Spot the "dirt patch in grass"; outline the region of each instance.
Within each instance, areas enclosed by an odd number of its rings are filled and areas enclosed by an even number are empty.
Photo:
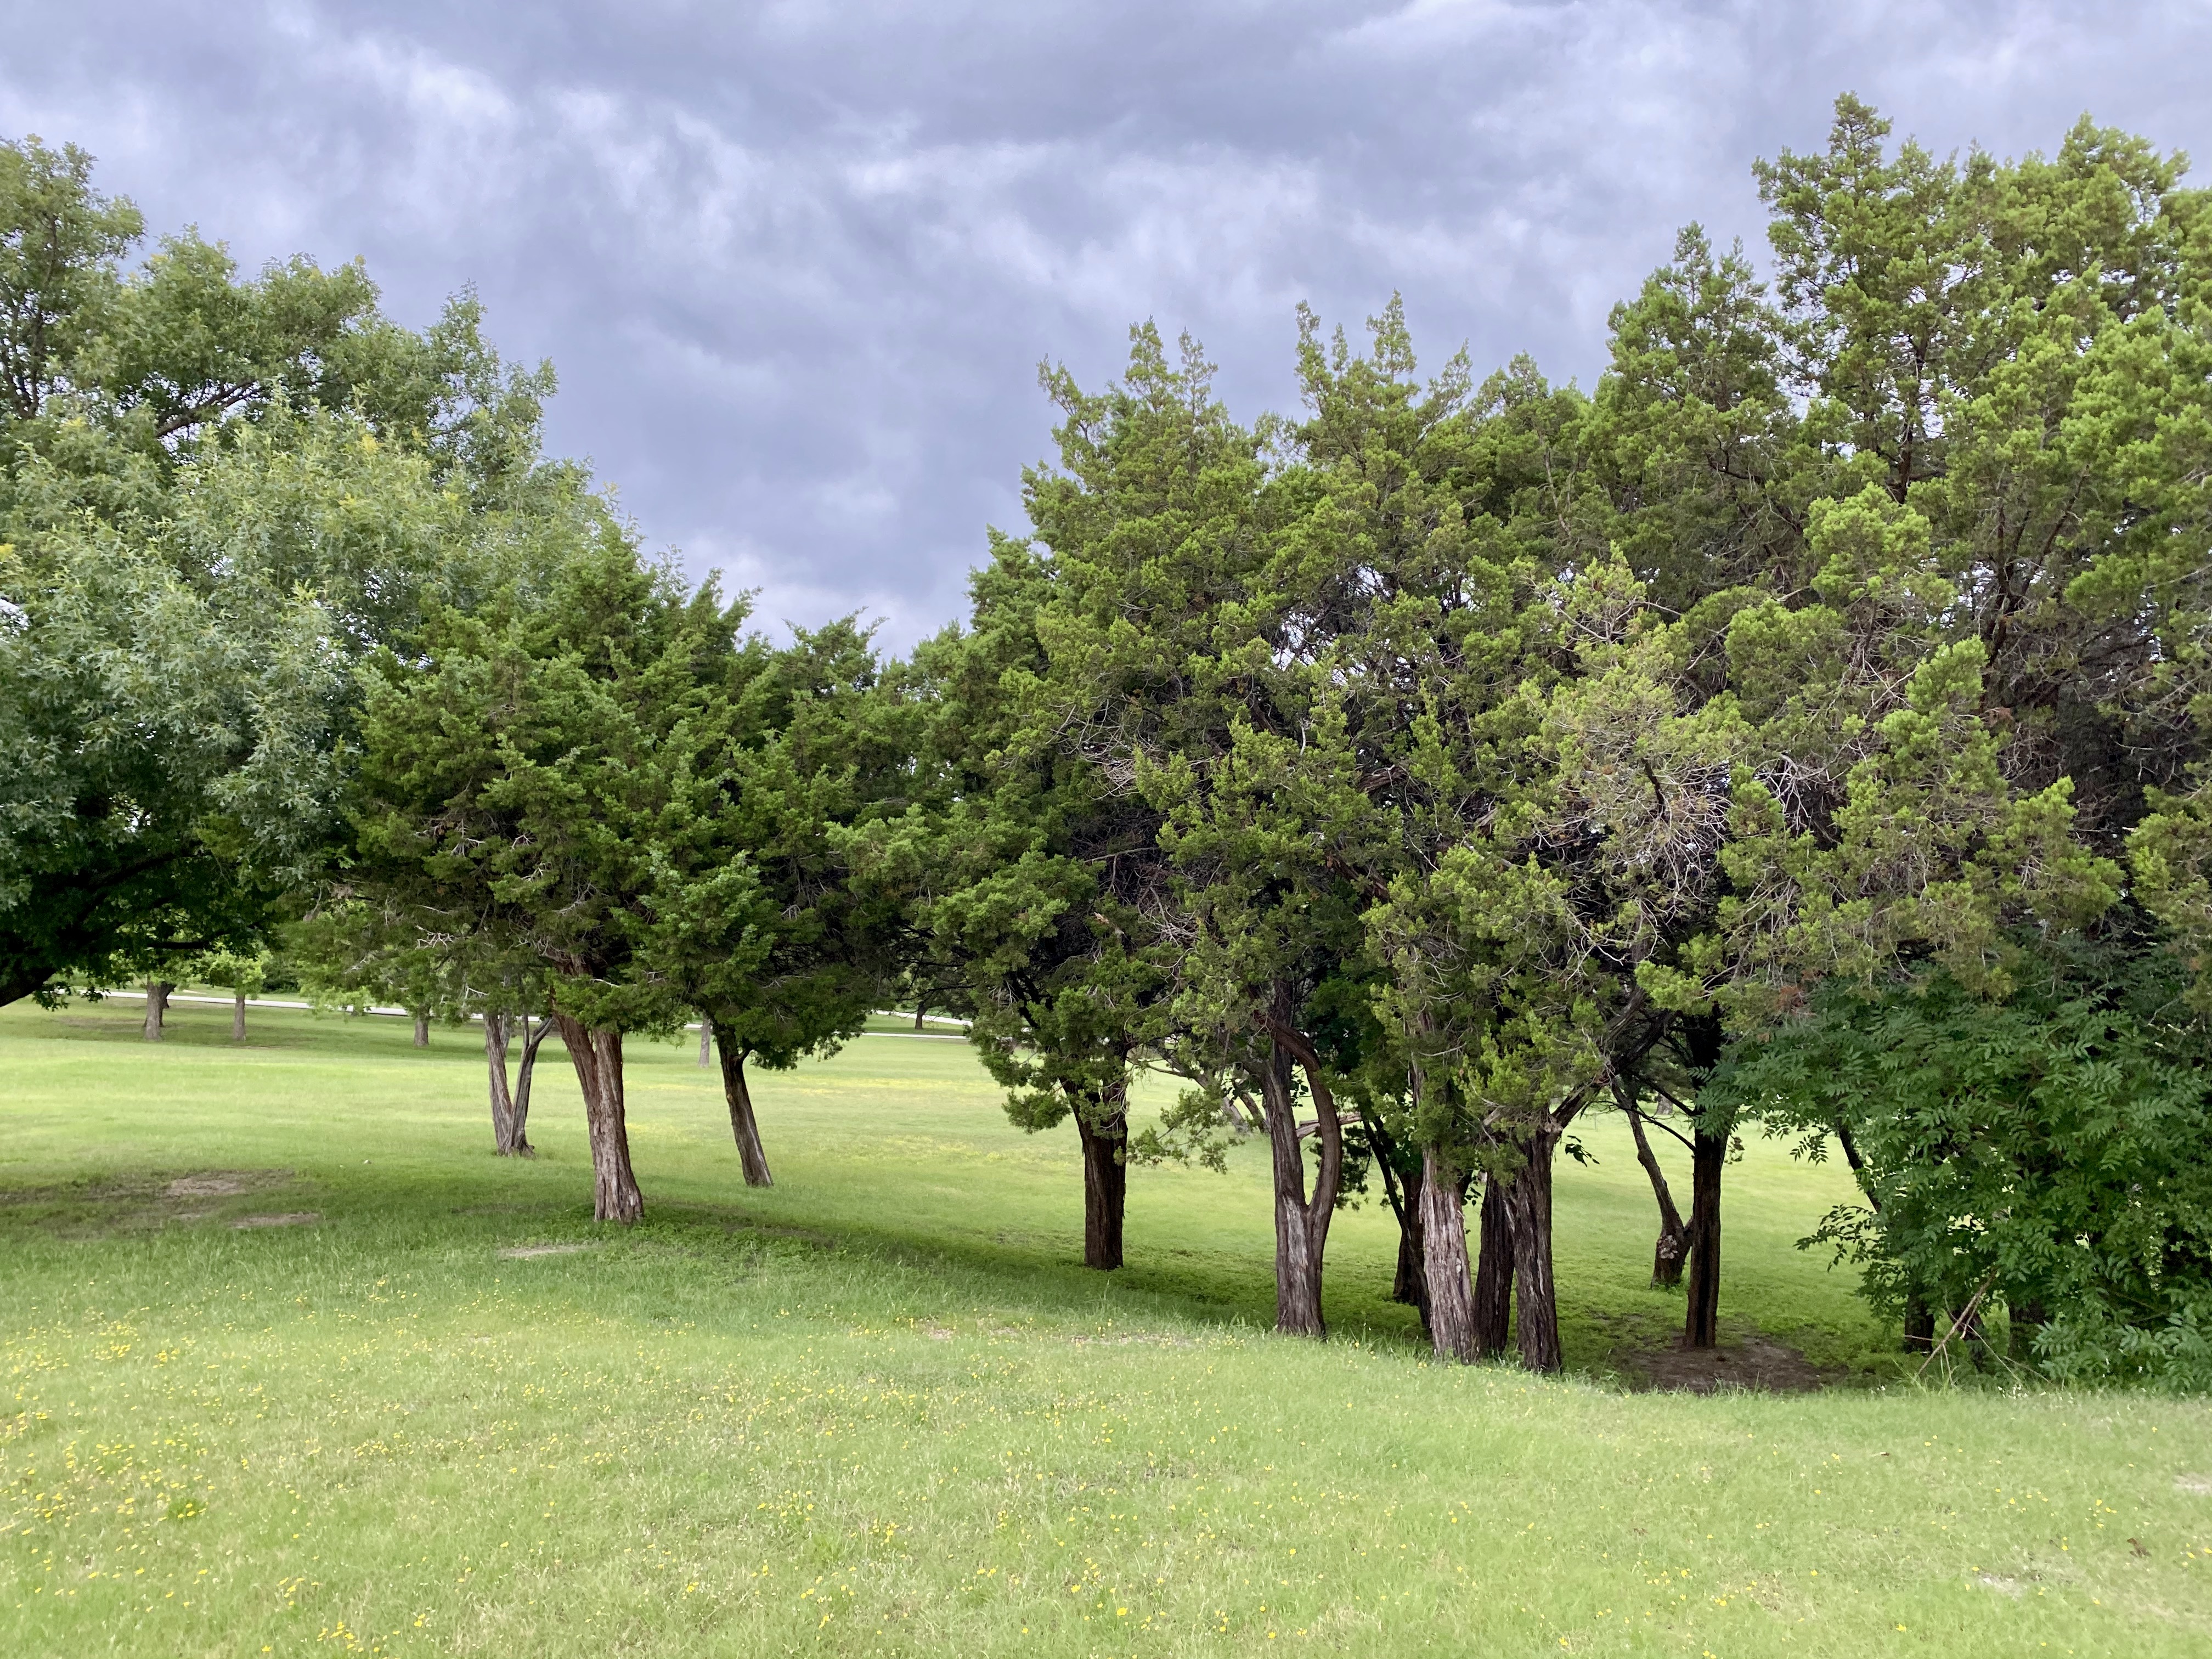
[[[290,1169],[233,1170],[98,1177],[70,1183],[0,1190],[0,1207],[14,1220],[73,1238],[100,1237],[215,1218],[222,1214],[226,1202],[285,1188],[298,1178]]]
[[[1762,1336],[1754,1335],[1711,1349],[1693,1350],[1674,1346],[1618,1352],[1613,1357],[1633,1389],[1708,1394],[1726,1388],[1778,1392],[1808,1392],[1828,1386],[1840,1379],[1811,1363],[1801,1352]]]
[[[316,1212],[295,1212],[283,1213],[247,1215],[233,1219],[229,1224],[235,1229],[251,1229],[309,1224],[320,1220],[320,1213]]]
[[[500,1257],[508,1259],[530,1259],[579,1253],[587,1251],[597,1247],[590,1243],[564,1243],[520,1246],[501,1249],[496,1253]]]

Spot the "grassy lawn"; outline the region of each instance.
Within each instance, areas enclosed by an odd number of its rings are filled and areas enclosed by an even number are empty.
[[[246,1047],[229,1045],[228,1007],[181,1005],[163,1046],[139,1042],[136,1006],[0,1012],[0,1628],[6,1654],[1248,1654],[1273,1645],[1356,1654],[2204,1654],[2212,1644],[2212,1415],[2203,1404],[2135,1396],[1917,1389],[1901,1382],[1845,1277],[1790,1248],[1838,1193],[1836,1176],[1756,1145],[1730,1177],[1725,1308],[1731,1327],[1797,1346],[1845,1385],[1816,1395],[1633,1394],[1612,1378],[1622,1354],[1663,1340],[1680,1303],[1647,1288],[1652,1205],[1621,1134],[1592,1124],[1593,1165],[1561,1168],[1559,1268],[1572,1378],[1429,1365],[1388,1293],[1395,1233],[1379,1202],[1340,1218],[1332,1240],[1327,1346],[1273,1338],[1261,1151],[1241,1148],[1229,1173],[1139,1170],[1132,1177],[1127,1271],[1082,1272],[1075,1138],[1014,1132],[962,1043],[871,1036],[833,1062],[756,1081],[777,1188],[744,1190],[715,1085],[685,1047],[635,1046],[629,1099],[647,1223],[621,1236],[595,1229],[574,1080],[549,1046],[526,1164],[490,1158],[479,1050],[454,1030],[414,1051],[405,1023],[255,1011]]]

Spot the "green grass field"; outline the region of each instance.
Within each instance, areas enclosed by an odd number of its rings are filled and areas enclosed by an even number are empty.
[[[1729,1329],[1798,1347],[1840,1385],[1818,1395],[1634,1393],[1616,1378],[1674,1325],[1680,1300],[1648,1288],[1650,1194],[1613,1124],[1589,1126],[1595,1165],[1561,1168],[1559,1266],[1572,1377],[1433,1366],[1387,1294],[1395,1234],[1379,1203],[1340,1217],[1332,1241],[1326,1346],[1270,1336],[1269,1233],[1261,1149],[1241,1148],[1230,1171],[1133,1171],[1124,1273],[1084,1273],[1073,1132],[1031,1139],[1008,1127],[962,1043],[871,1036],[834,1061],[755,1084],[779,1186],[744,1190],[715,1085],[685,1047],[634,1046],[629,1101],[647,1221],[627,1234],[594,1228],[574,1080],[549,1047],[526,1164],[489,1157],[479,1048],[456,1030],[414,1051],[404,1022],[255,1012],[245,1048],[228,1043],[228,1009],[183,1005],[159,1048],[139,1042],[136,1005],[0,1011],[0,1653],[13,1654],[1248,1654],[1274,1647],[1352,1654],[2195,1655],[2212,1651],[2212,1411],[2148,1396],[1911,1386],[1843,1276],[1790,1247],[1837,1194],[1836,1176],[1756,1145],[1730,1177],[1725,1305]]]

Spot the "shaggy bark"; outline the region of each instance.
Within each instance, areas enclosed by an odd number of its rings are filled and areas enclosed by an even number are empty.
[[[1473,1285],[1467,1250],[1462,1206],[1467,1177],[1437,1146],[1424,1147],[1418,1206],[1423,1252],[1427,1320],[1436,1355],[1468,1364],[1480,1357]]]
[[[617,1030],[587,1030],[572,1017],[556,1013],[555,1017],[576,1073],[586,1106],[587,1127],[593,1163],[595,1219],[631,1224],[642,1216],[642,1202],[631,1165],[626,1133],[621,1035]]]
[[[746,1052],[720,1043],[720,1067],[733,1135],[747,1186],[769,1188],[774,1182],[761,1139],[744,1073]]]
[[[1520,1144],[1526,1161],[1504,1188],[1505,1208],[1513,1236],[1514,1265],[1513,1290],[1518,1316],[1515,1328],[1519,1352],[1524,1367],[1543,1374],[1563,1369],[1552,1247],[1553,1153],[1563,1127],[1548,1118]]]
[[[1510,1346],[1511,1295],[1515,1268],[1514,1237],[1502,1179],[1493,1175],[1486,1178],[1480,1214],[1480,1238],[1474,1294],[1475,1343],[1478,1356],[1486,1359],[1503,1357]]]
[[[1085,1204],[1085,1260],[1090,1268],[1111,1271],[1123,1266],[1123,1225],[1126,1204],[1127,1131],[1125,1092],[1119,1091],[1090,1114],[1079,1108],[1073,1114],[1083,1151]]]

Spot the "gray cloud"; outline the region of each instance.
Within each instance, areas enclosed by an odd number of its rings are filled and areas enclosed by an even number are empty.
[[[1605,315],[1692,218],[1757,245],[1753,158],[1820,143],[1833,94],[1855,89],[1934,148],[2050,149],[2082,110],[2179,149],[2212,141],[2200,70],[2212,57],[2212,14],[2202,3],[1851,6],[1418,0],[1407,5],[1195,0],[1081,8],[1044,3],[685,5],[17,4],[0,60],[0,131],[82,143],[159,227],[195,222],[251,262],[292,252],[367,259],[398,314],[419,322],[462,283],[477,284],[509,356],[552,356],[563,375],[553,440],[592,460],[651,538],[762,592],[764,617],[809,621],[860,607],[901,646],[956,614],[987,523],[1017,524],[1019,469],[1045,453],[1049,422],[1033,372],[1049,356],[1096,382],[1116,370],[1135,319],[1200,335],[1242,414],[1287,404],[1296,303],[1355,326],[1398,289],[1431,359],[1467,343],[1481,366],[1528,349],[1557,378],[1592,379],[1602,361]]]

